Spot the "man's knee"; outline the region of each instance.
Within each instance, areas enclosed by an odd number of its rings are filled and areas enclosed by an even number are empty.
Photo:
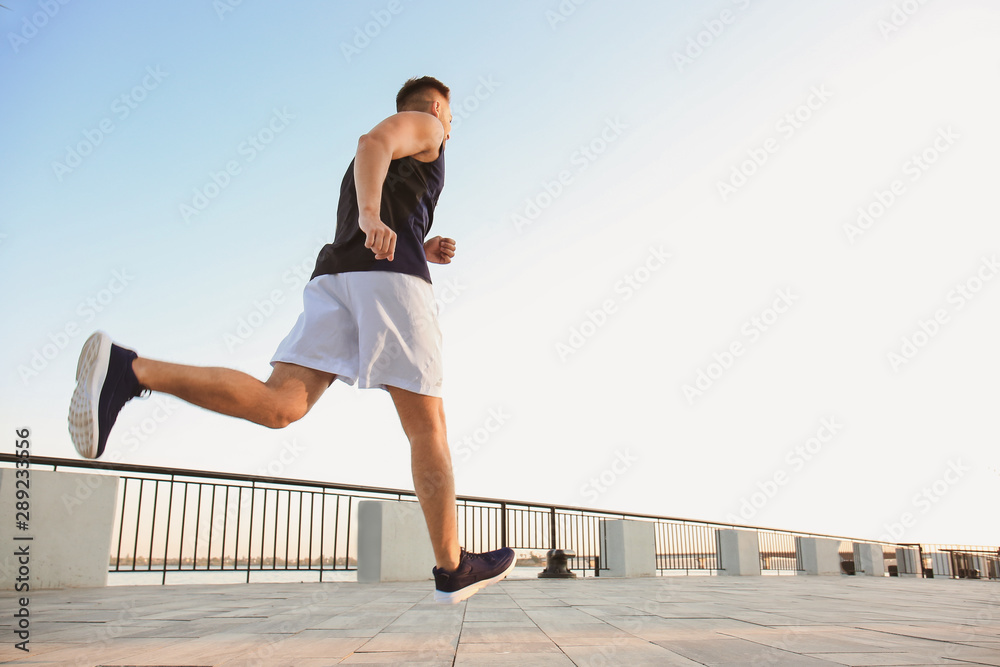
[[[304,417],[308,410],[308,406],[300,401],[289,401],[276,401],[272,408],[268,413],[263,423],[267,427],[275,429],[279,429],[284,428]]]
[[[447,435],[443,429],[428,429],[426,430],[419,430],[407,433],[407,439],[411,447],[423,450],[430,448],[448,449]]]
[[[311,406],[334,380],[336,376],[328,373],[284,363],[278,363],[266,383],[266,399],[267,407],[260,421],[266,426],[277,429],[283,428],[300,419],[308,412]]]
[[[411,444],[421,444],[439,441],[447,441],[446,429],[444,420],[433,414],[426,414],[415,418],[412,414],[403,424],[403,430]]]

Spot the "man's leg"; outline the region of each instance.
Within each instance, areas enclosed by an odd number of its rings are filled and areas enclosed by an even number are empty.
[[[268,380],[263,382],[245,373],[227,368],[190,366],[170,363],[139,357],[133,361],[132,368],[140,384],[153,391],[165,392],[191,403],[215,412],[248,420],[272,428],[282,428],[304,416],[337,377],[332,374],[288,363],[277,362]]]
[[[140,395],[143,389],[169,393],[201,407],[275,428],[283,427],[305,415],[334,379],[335,375],[287,363],[276,363],[268,382],[262,382],[244,373],[228,369],[188,366],[139,358],[134,351],[114,344],[106,333],[98,331],[88,338],[81,351],[76,373],[77,384],[70,403],[68,425],[72,442],[81,456],[92,459],[101,457],[120,411],[129,400]]]
[[[411,465],[415,489],[425,518],[435,555],[437,567],[451,571],[458,567],[460,560],[460,547],[458,542],[454,480],[446,432],[443,399],[419,394],[393,387],[388,387],[411,447]]]

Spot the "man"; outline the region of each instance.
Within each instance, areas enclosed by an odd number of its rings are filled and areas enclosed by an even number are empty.
[[[76,374],[78,383],[69,409],[69,431],[80,455],[95,459],[103,453],[111,428],[124,404],[145,390],[166,392],[200,407],[279,429],[303,417],[335,379],[364,388],[379,387],[389,392],[411,446],[411,463],[415,490],[425,517],[435,555],[435,601],[455,604],[508,574],[514,566],[514,552],[507,548],[483,554],[470,554],[458,545],[454,485],[441,396],[441,339],[427,261],[446,265],[455,254],[455,241],[438,236],[425,241],[444,179],[444,149],[451,132],[450,90],[432,76],[408,80],[396,96],[396,112],[359,139],[357,152],[342,181],[335,240],[320,252],[312,278],[304,290],[304,312],[272,358],[272,373],[266,383],[232,369],[185,366],[148,359],[117,345],[103,332],[94,333],[83,346]]]

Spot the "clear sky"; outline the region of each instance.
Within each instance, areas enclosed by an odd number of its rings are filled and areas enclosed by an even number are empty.
[[[1000,229],[995,216],[1000,106],[1000,8],[991,0],[945,2],[720,0],[712,2],[298,2],[66,3],[12,0],[1,13],[0,270],[5,319],[0,385],[3,429],[30,426],[36,455],[75,456],[65,425],[78,349],[94,328],[152,358],[238,368],[264,379],[273,350],[295,321],[317,248],[333,236],[339,184],[360,135],[393,111],[394,94],[409,76],[434,75],[451,86],[456,121],[447,153],[448,175],[432,232],[457,239],[455,263],[432,269],[445,339],[445,398],[459,493],[905,541],[1000,544],[990,512],[1000,499],[997,428],[1000,314]],[[411,489],[407,446],[387,395],[336,384],[303,421],[275,432],[158,397],[128,405],[109,441],[109,460]]]

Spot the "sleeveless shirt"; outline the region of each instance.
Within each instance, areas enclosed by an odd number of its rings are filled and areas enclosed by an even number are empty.
[[[312,276],[360,271],[389,271],[413,275],[431,281],[423,244],[432,224],[434,211],[444,183],[444,145],[442,144],[437,161],[425,163],[410,156],[391,161],[382,188],[380,216],[383,223],[395,232],[397,236],[393,262],[386,259],[376,260],[374,252],[365,246],[366,235],[359,227],[359,211],[354,173],[355,160],[351,161],[342,182],[334,241],[321,249]]]

